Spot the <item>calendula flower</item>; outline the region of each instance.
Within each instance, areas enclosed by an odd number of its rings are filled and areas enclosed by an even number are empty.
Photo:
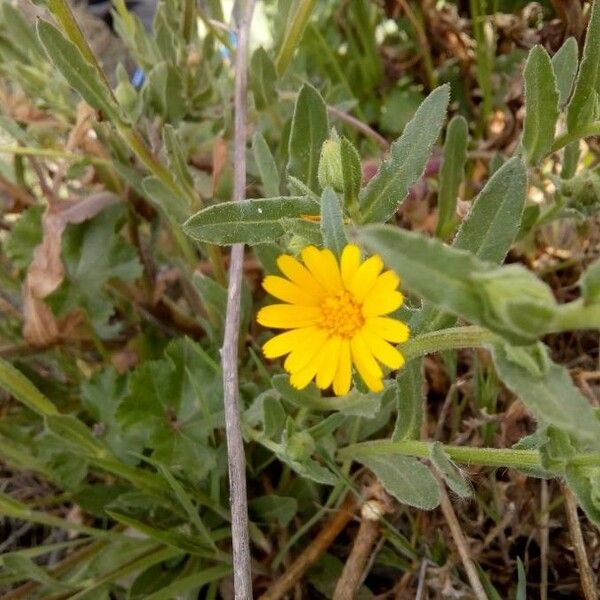
[[[284,277],[267,275],[262,285],[269,294],[286,303],[266,306],[259,311],[257,321],[265,327],[290,330],[273,337],[263,345],[263,352],[267,358],[274,359],[285,355],[284,368],[290,375],[290,383],[298,389],[305,388],[314,378],[318,388],[325,389],[332,385],[335,395],[344,395],[351,389],[353,364],[369,389],[376,392],[383,389],[383,372],[380,363],[394,370],[404,365],[404,358],[393,344],[404,342],[409,338],[409,329],[403,322],[384,316],[398,309],[403,301],[403,296],[397,289],[400,279],[393,271],[382,272],[384,266],[381,257],[375,255],[362,262],[359,246],[351,244],[344,247],[339,263],[330,249],[320,250],[313,246],[306,247],[301,254],[302,262],[288,255],[281,255],[276,262]]]

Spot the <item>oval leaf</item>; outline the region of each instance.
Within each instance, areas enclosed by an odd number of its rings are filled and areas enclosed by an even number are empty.
[[[376,475],[385,489],[400,502],[424,510],[431,510],[438,506],[440,499],[437,483],[428,468],[415,458],[401,455],[382,455],[356,458]]]
[[[318,191],[319,187],[318,180],[318,168],[322,144],[328,137],[329,129],[327,112],[325,103],[317,90],[309,84],[304,84],[300,91],[296,103],[291,128],[289,144],[289,159],[287,167],[288,173],[301,181],[314,191]]]
[[[554,140],[556,125],[559,113],[559,93],[550,57],[542,46],[537,45],[531,50],[524,70],[525,90],[525,116],[522,143],[530,165],[537,165],[544,156],[549,152]]]
[[[196,240],[223,245],[239,243],[254,244],[274,240],[282,236],[284,232],[283,220],[299,220],[308,215],[314,216],[319,214],[319,205],[312,200],[302,197],[278,197],[280,198],[253,199],[237,202],[226,202],[208,207],[195,214],[186,221],[183,226],[185,233]]]
[[[453,244],[455,248],[468,250],[480,259],[500,264],[504,259],[519,230],[525,202],[526,182],[526,173],[520,157],[514,157],[496,171],[475,200],[469,213],[459,229]]]

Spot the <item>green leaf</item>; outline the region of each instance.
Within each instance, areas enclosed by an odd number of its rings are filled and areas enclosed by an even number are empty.
[[[123,123],[123,118],[120,109],[110,90],[99,77],[96,69],[89,63],[85,59],[74,44],[65,38],[63,34],[55,27],[46,21],[40,19],[37,24],[37,34],[50,59],[67,81],[82,97],[90,106],[100,111],[111,121],[115,123]]]
[[[282,374],[272,376],[272,382],[274,389],[278,391],[284,399],[299,407],[305,407],[319,411],[339,411],[348,416],[356,416],[368,418],[373,418],[380,410],[382,398],[386,391],[378,393],[363,393],[353,388],[349,393],[342,397],[328,398],[322,396],[316,385],[311,384],[302,390],[298,390],[289,384],[289,376]]]
[[[600,88],[600,10],[598,2],[592,2],[591,15],[587,31],[583,55],[575,85],[573,95],[568,106],[567,119],[568,130],[572,132],[585,125],[595,118]]]
[[[193,193],[194,187],[194,182],[188,167],[187,160],[178,133],[171,124],[167,124],[164,128],[163,133],[165,146],[170,168],[174,176],[175,180],[183,185],[185,189]]]
[[[143,447],[143,438],[139,435],[124,431],[116,419],[116,413],[119,405],[127,393],[127,377],[123,375],[118,375],[114,368],[107,367],[93,376],[91,380],[82,384],[80,393],[82,405],[97,425],[96,429],[100,432],[97,435],[120,460],[129,464],[134,464],[139,461],[134,455],[142,453]]]
[[[438,238],[445,239],[451,234],[456,225],[456,207],[459,189],[464,177],[464,170],[467,158],[467,150],[469,139],[468,124],[465,118],[459,115],[452,118],[448,126],[443,151],[442,163],[439,178],[438,201],[438,218],[436,232]]]
[[[525,569],[520,557],[517,557],[517,588],[515,600],[527,600],[527,583]]]
[[[143,96],[147,104],[152,107],[157,114],[161,116],[167,121],[171,123],[177,123],[182,119],[186,111],[186,100],[184,94],[184,84],[181,73],[176,66],[165,62],[159,62],[153,66],[146,76],[146,83],[143,89]]]
[[[252,53],[250,68],[250,84],[254,97],[255,105],[258,110],[263,110],[273,104],[277,99],[277,93],[275,84],[277,80],[277,76],[273,62],[263,47],[259,47]]]
[[[117,233],[124,222],[124,205],[116,204],[106,208],[94,218],[79,224],[68,225],[63,236],[63,244],[62,255],[66,277],[59,289],[49,297],[56,312],[63,314],[82,308],[87,311],[92,323],[100,335],[109,335],[115,328],[106,325],[113,312],[112,301],[104,288],[108,280],[115,279],[130,281],[135,280],[141,275],[142,269],[136,250]]]
[[[8,2],[2,2],[1,9],[4,23],[7,32],[10,32],[12,38],[18,41],[21,48],[29,52],[37,62],[40,58],[45,59],[45,55],[43,49],[40,44],[32,29],[19,10],[15,8]]]
[[[490,263],[478,260],[470,253],[446,246],[438,240],[390,226],[374,225],[363,228],[359,233],[359,238],[370,251],[380,255],[386,264],[400,276],[406,288],[440,308],[474,323],[482,325],[518,344],[532,343],[542,334],[552,331],[553,320],[558,314],[558,307],[550,288],[519,264],[496,268]]]
[[[568,37],[552,58],[552,65],[556,79],[559,96],[559,103],[560,109],[564,107],[568,101],[572,90],[578,66],[578,46],[575,37]]]
[[[559,93],[550,57],[542,46],[538,45],[531,50],[524,70],[525,90],[525,114],[522,143],[530,165],[537,165],[540,161],[550,150],[554,140],[556,125],[559,113]]]
[[[361,206],[361,218],[364,223],[384,222],[391,218],[407,194],[410,188],[422,175],[434,144],[438,137],[444,121],[449,100],[449,85],[443,85],[432,92],[421,105],[413,118],[406,126],[400,138],[392,144],[390,156],[381,166],[378,172],[361,192],[359,197]]]
[[[596,259],[591,265],[589,265],[581,277],[580,284],[582,297],[585,304],[596,304],[600,303],[600,259]]]
[[[423,366],[422,361],[416,359],[407,363],[398,374],[396,398],[397,406],[397,417],[395,427],[391,438],[394,442],[406,439],[420,439],[423,414],[423,386],[424,382],[422,370]]]
[[[33,581],[43,584],[48,591],[68,590],[73,589],[74,585],[71,585],[58,581],[50,576],[43,568],[38,565],[31,559],[23,555],[12,554],[11,556],[7,556],[2,559],[3,566],[20,579],[24,580]]]
[[[249,502],[249,509],[250,513],[255,515],[255,521],[270,524],[275,520],[283,527],[287,527],[297,512],[298,510],[298,502],[295,498],[271,495],[255,498]]]
[[[338,197],[334,190],[328,186],[323,192],[321,200],[321,231],[324,245],[333,251],[335,255],[339,257],[347,242],[343,221],[343,215]]]
[[[329,128],[326,106],[319,92],[309,84],[304,84],[299,93],[294,110],[289,143],[289,159],[287,167],[288,173],[303,182],[312,190],[316,192],[319,188],[318,181],[318,168],[322,144],[328,138]]]
[[[360,156],[357,150],[351,142],[343,136],[340,141],[340,153],[343,183],[344,203],[346,209],[354,212],[349,213],[353,215],[358,204],[358,197],[362,180],[362,170]]]
[[[263,135],[258,131],[254,133],[252,140],[252,149],[258,168],[263,185],[264,194],[268,197],[277,197],[280,193],[280,177],[278,169],[273,156]]]
[[[146,536],[152,539],[165,544],[184,553],[188,553],[209,558],[213,558],[214,554],[210,549],[203,545],[198,544],[192,537],[175,530],[154,527],[128,515],[122,513],[116,510],[106,510],[107,514],[116,521],[134,529]]]
[[[220,565],[215,567],[205,568],[198,572],[179,578],[169,585],[158,591],[146,596],[146,600],[170,600],[175,597],[183,597],[183,594],[191,590],[196,590],[208,584],[225,578],[230,574],[232,569],[230,565]]]
[[[183,226],[185,233],[196,240],[225,245],[239,243],[255,244],[278,239],[285,233],[284,220],[301,220],[304,215],[319,215],[319,205],[312,200],[302,197],[280,197],[264,199],[252,199],[239,202],[226,202],[205,208],[188,219]]]
[[[509,346],[495,346],[493,352],[494,363],[501,379],[521,400],[539,421],[556,427],[561,430],[569,433],[573,439],[580,441],[583,446],[592,449],[600,449],[600,422],[588,401],[573,384],[566,369],[553,363],[548,356],[544,346],[539,343],[534,347],[513,349]],[[539,366],[528,369],[525,359]]]
[[[67,447],[71,447],[72,451],[79,453],[86,457],[97,457],[104,458],[108,456],[108,452],[101,442],[95,437],[87,426],[78,419],[72,415],[47,415],[45,419],[46,425],[49,431],[59,440],[66,443]]]
[[[455,248],[468,250],[480,259],[500,264],[504,259],[518,232],[524,207],[527,178],[523,163],[519,157],[514,157],[506,163],[493,175],[475,200],[471,209],[461,226],[453,243]]]
[[[478,261],[468,252],[447,247],[438,240],[392,226],[380,225],[372,225],[362,229],[359,233],[359,238],[372,253],[380,255],[386,264],[400,276],[406,288],[438,306],[449,310],[454,313],[473,320],[481,315],[480,303],[469,280],[471,273],[476,272],[479,266]]]
[[[472,488],[459,469],[446,454],[441,443],[437,442],[431,446],[430,455],[430,459],[435,466],[440,472],[449,488],[458,495],[463,498],[471,497],[473,494]]]
[[[173,472],[196,481],[201,481],[216,462],[216,452],[209,444],[213,431],[223,425],[222,407],[220,400],[222,393],[220,372],[218,366],[199,345],[186,338],[177,338],[168,345],[163,359],[145,362],[131,374],[128,395],[122,401],[117,411],[117,421],[128,435],[138,435],[144,440],[145,446],[153,450],[152,458],[163,463]]]
[[[287,416],[283,407],[279,399],[274,396],[275,392],[270,390],[264,393],[262,400],[263,424],[263,435],[270,439],[279,439],[284,429]]]
[[[438,506],[440,499],[437,483],[429,469],[415,458],[401,455],[383,455],[379,456],[360,457],[356,459],[370,469],[378,478],[385,489],[400,502],[424,510],[431,510]]]
[[[170,222],[177,225],[183,222],[188,216],[190,211],[188,201],[182,197],[174,196],[173,191],[166,186],[158,177],[152,176],[147,176],[142,179],[141,183],[145,197],[160,211],[164,214]]]
[[[600,467],[568,466],[565,473],[566,483],[576,497],[578,504],[582,507],[589,519],[600,528]]]
[[[42,416],[58,414],[58,411],[53,403],[37,389],[29,379],[4,359],[0,358],[0,387],[8,392],[16,399],[33,411]]]
[[[45,207],[36,205],[28,208],[22,212],[13,227],[5,246],[6,255],[17,268],[23,269],[29,266],[33,258],[33,253],[36,247],[41,243],[43,235],[41,221],[42,215]]]

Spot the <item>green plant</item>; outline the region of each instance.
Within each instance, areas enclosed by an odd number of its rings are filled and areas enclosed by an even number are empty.
[[[299,517],[304,522],[266,566],[253,561],[253,575],[275,576],[287,553],[328,510],[359,494],[354,461],[370,470],[389,495],[405,506],[431,511],[445,500],[444,485],[462,498],[475,494],[462,465],[518,469],[529,476],[563,481],[592,522],[600,526],[600,416],[542,342],[548,334],[600,328],[600,261],[592,262],[581,277],[579,298],[558,303],[547,283],[519,263],[503,264],[515,242],[525,244],[545,225],[571,218],[585,224],[599,209],[599,172],[574,156],[579,141],[598,132],[600,5],[595,1],[581,61],[572,39],[552,59],[540,45],[530,51],[524,71],[525,117],[520,144],[486,182],[460,223],[455,204],[469,159],[469,125],[463,117],[453,117],[446,128],[450,86],[437,86],[420,104],[374,176],[363,185],[361,154],[377,136],[363,121],[376,122],[382,71],[374,40],[376,10],[366,2],[352,3],[347,27],[348,54],[322,53],[324,80],[296,85],[307,76],[307,58],[335,46],[309,18],[312,10],[331,20],[333,3],[287,2],[286,22],[274,27],[275,51],[254,49],[250,69],[252,146],[245,144],[245,126],[234,127],[234,71],[224,54],[235,51],[224,34],[219,2],[207,2],[203,37],[189,24],[195,9],[190,2],[162,2],[150,35],[120,1],[115,3],[116,28],[147,75],[141,91],[133,88],[122,68],[113,90],[65,1],[49,0],[46,5],[55,22],[39,20],[36,35],[9,2],[1,4],[0,69],[24,98],[29,113],[21,119],[8,107],[0,117],[11,161],[0,163],[0,185],[12,192],[16,218],[4,237],[0,271],[8,316],[1,325],[0,383],[6,406],[0,426],[0,455],[10,466],[32,472],[52,486],[46,497],[26,500],[0,495],[1,516],[79,535],[0,557],[2,585],[22,584],[8,597],[168,598],[206,588],[206,597],[217,598],[219,582],[231,576],[231,516],[228,495],[226,435],[238,398],[248,477],[249,537],[254,551],[272,554],[271,538]],[[340,256],[347,242],[357,244],[366,256],[378,254],[399,277],[408,301],[392,315],[410,326],[410,338],[398,347],[407,363],[377,379],[383,389],[354,377],[351,389],[337,398],[312,383],[295,388],[277,360],[267,360],[259,349],[272,335],[255,321],[264,296],[242,273],[244,265],[278,276],[277,257],[314,245]],[[499,379],[535,417],[536,430],[511,447],[448,444],[422,438],[424,356],[441,352],[450,365],[458,349],[486,349],[493,396]],[[435,238],[397,225],[396,216],[411,188],[418,182],[443,131],[445,135],[438,189],[439,216]],[[399,566],[417,556],[401,532],[382,518],[389,561]],[[81,523],[59,509],[55,515],[44,508],[68,502],[90,515]],[[33,561],[38,555],[66,551],[61,562],[45,570]],[[226,291],[228,246],[235,245],[230,270],[240,279]],[[482,87],[493,65],[482,58],[477,68]],[[490,112],[491,91],[484,88],[483,118]],[[546,195],[540,204],[528,200],[534,188]],[[519,561],[519,594],[524,594],[524,570]],[[559,176],[555,164],[575,163]],[[491,445],[493,428],[487,427],[483,439]]]

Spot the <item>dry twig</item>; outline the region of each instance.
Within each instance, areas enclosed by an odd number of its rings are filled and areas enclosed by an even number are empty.
[[[439,476],[436,476],[438,483],[440,494],[440,507],[450,529],[451,534],[456,545],[471,586],[478,600],[487,600],[487,595],[481,583],[474,563],[471,558],[469,548],[455,512],[447,493],[443,482]]]
[[[258,600],[281,600],[296,584],[301,578],[307,569],[314,564],[327,549],[352,518],[355,510],[355,500],[349,495],[333,518],[328,521],[310,544],[297,558],[279,579],[261,596]]]
[[[590,566],[586,552],[585,544],[580,525],[577,509],[577,504],[574,495],[568,487],[563,485],[562,488],[564,499],[565,512],[575,555],[578,566],[582,590],[586,600],[598,600],[597,585],[596,587],[595,576]]]
[[[248,515],[246,491],[245,462],[244,444],[242,435],[239,404],[238,349],[244,252],[244,244],[235,244],[231,252],[227,305],[223,346],[221,351],[223,368],[224,402],[230,489],[234,584],[236,600],[252,600],[252,582],[248,527]],[[234,106],[235,110],[234,131],[234,201],[240,201],[245,198],[246,176],[246,132],[248,44],[249,30],[255,2],[251,0],[245,0],[241,18],[238,25],[238,43],[235,64],[235,83]]]
[[[372,554],[372,550],[380,534],[380,520],[385,508],[379,500],[371,500],[364,503],[361,509],[361,519],[360,526],[351,551],[335,589],[332,600],[350,600],[354,598],[364,578],[366,567]]]

